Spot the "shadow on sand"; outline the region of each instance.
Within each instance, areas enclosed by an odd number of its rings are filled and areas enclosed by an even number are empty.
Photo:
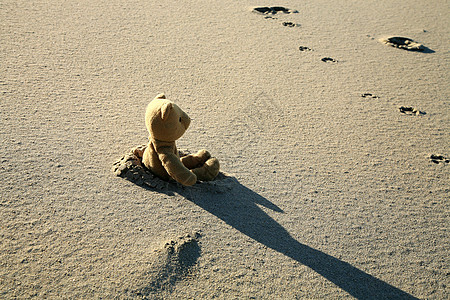
[[[277,212],[283,212],[281,209],[263,197],[239,183],[235,177],[227,177],[228,192],[214,192],[214,185],[200,183],[188,188],[184,188],[170,184],[168,194],[178,193],[201,208],[217,217],[237,230],[258,242],[293,259],[298,262],[310,268],[357,299],[418,299],[413,296],[352,266],[348,263],[301,243],[296,240],[279,224],[260,208],[260,205]]]

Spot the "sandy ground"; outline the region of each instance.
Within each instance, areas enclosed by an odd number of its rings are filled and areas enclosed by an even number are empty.
[[[4,0],[0,2],[0,159],[0,298],[135,299],[325,299],[338,298],[445,299],[449,297],[449,163],[449,90],[450,6],[448,1],[391,0],[345,1],[210,1],[204,0],[172,1],[44,1]],[[146,142],[144,115],[146,104],[161,91],[183,108],[194,120],[177,146],[195,151],[204,147],[221,160],[222,170],[232,175],[217,189],[203,183],[186,189],[171,184],[167,190],[146,189],[111,173],[111,165],[131,148]],[[381,44],[377,39],[388,35],[405,36],[427,46],[431,52],[411,52]],[[251,12],[253,6],[279,5],[299,11],[294,14],[277,14],[270,18]],[[410,115],[399,112],[401,106],[416,108],[426,114]],[[444,159],[431,162],[431,155],[444,155]],[[283,22],[291,22],[295,27],[283,26]],[[361,97],[367,92],[377,97]]]

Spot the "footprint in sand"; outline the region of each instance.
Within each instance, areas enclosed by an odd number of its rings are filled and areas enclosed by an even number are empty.
[[[275,6],[273,7],[257,7],[253,8],[253,12],[266,15],[274,15],[281,12],[282,13],[288,14],[293,13],[298,13],[298,11],[289,9],[284,7],[279,6]]]
[[[414,115],[418,116],[425,115],[426,113],[426,112],[418,110],[418,109],[412,107],[408,107],[403,106],[399,107],[399,111],[403,114],[410,115]]]
[[[144,284],[128,290],[126,292],[134,296],[145,297],[145,298],[158,295],[162,291],[172,289],[178,281],[182,280],[191,274],[196,263],[201,254],[201,250],[198,244],[198,240],[201,235],[197,232],[191,234],[187,234],[168,241],[159,249],[155,250],[155,256],[153,261],[149,265],[149,270],[144,274],[141,280]]]
[[[293,13],[298,13],[298,11],[279,6],[275,6],[273,7],[254,7],[252,11],[259,14],[265,15],[266,20],[267,19],[278,19],[274,17],[272,17],[278,13],[290,14]],[[288,27],[299,27],[300,25],[301,24],[296,24],[292,22],[283,22],[282,25]]]
[[[432,154],[430,157],[431,162],[438,164],[443,163],[441,164],[446,164],[450,163],[450,159],[447,158],[441,155],[436,155]]]
[[[292,22],[283,22],[282,25],[286,27],[300,27],[300,24],[296,24]]]
[[[310,48],[305,46],[299,46],[299,50],[302,51],[314,51]]]
[[[391,37],[387,37],[381,38],[379,40],[380,42],[393,47],[410,51],[429,52],[427,53],[434,52],[432,50],[417,42],[409,38],[404,37],[392,36]]]
[[[372,98],[376,99],[379,98],[379,97],[370,93],[365,93],[360,95],[362,96],[360,97],[367,98]]]
[[[323,62],[331,62],[335,63],[338,61],[334,59],[329,57],[325,57],[321,59]]]

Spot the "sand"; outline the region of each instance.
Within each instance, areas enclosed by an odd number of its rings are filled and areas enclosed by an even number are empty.
[[[448,1],[289,1],[279,2],[190,0],[186,1],[39,1],[5,0],[0,3],[1,36],[0,73],[0,299],[48,298],[81,299],[349,299],[354,298],[445,299],[449,297],[449,105],[449,73],[450,25]],[[193,117],[190,127],[177,146],[194,152],[204,147],[220,160],[224,176],[215,186],[201,183],[187,189],[173,184],[164,189],[144,187],[111,172],[112,165],[133,147],[146,143],[144,116],[146,104],[161,91]],[[379,39],[391,36],[407,38],[424,46],[428,51],[409,51],[381,43]],[[262,14],[251,12],[257,6],[284,6],[292,13]]]

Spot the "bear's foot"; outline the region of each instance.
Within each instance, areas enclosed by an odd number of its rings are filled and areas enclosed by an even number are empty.
[[[197,157],[198,160],[199,158],[199,163],[202,165],[209,159],[211,158],[211,155],[207,150],[203,149],[201,150],[200,150],[193,156]]]
[[[203,149],[203,150],[198,151],[196,154],[192,155],[191,154],[183,156],[180,158],[184,166],[189,169],[194,169],[203,166],[207,160],[211,158],[211,156],[209,152]]]
[[[203,181],[210,181],[214,179],[219,173],[220,166],[219,162],[217,158],[209,158],[202,166],[191,170],[197,177],[198,180]]]

